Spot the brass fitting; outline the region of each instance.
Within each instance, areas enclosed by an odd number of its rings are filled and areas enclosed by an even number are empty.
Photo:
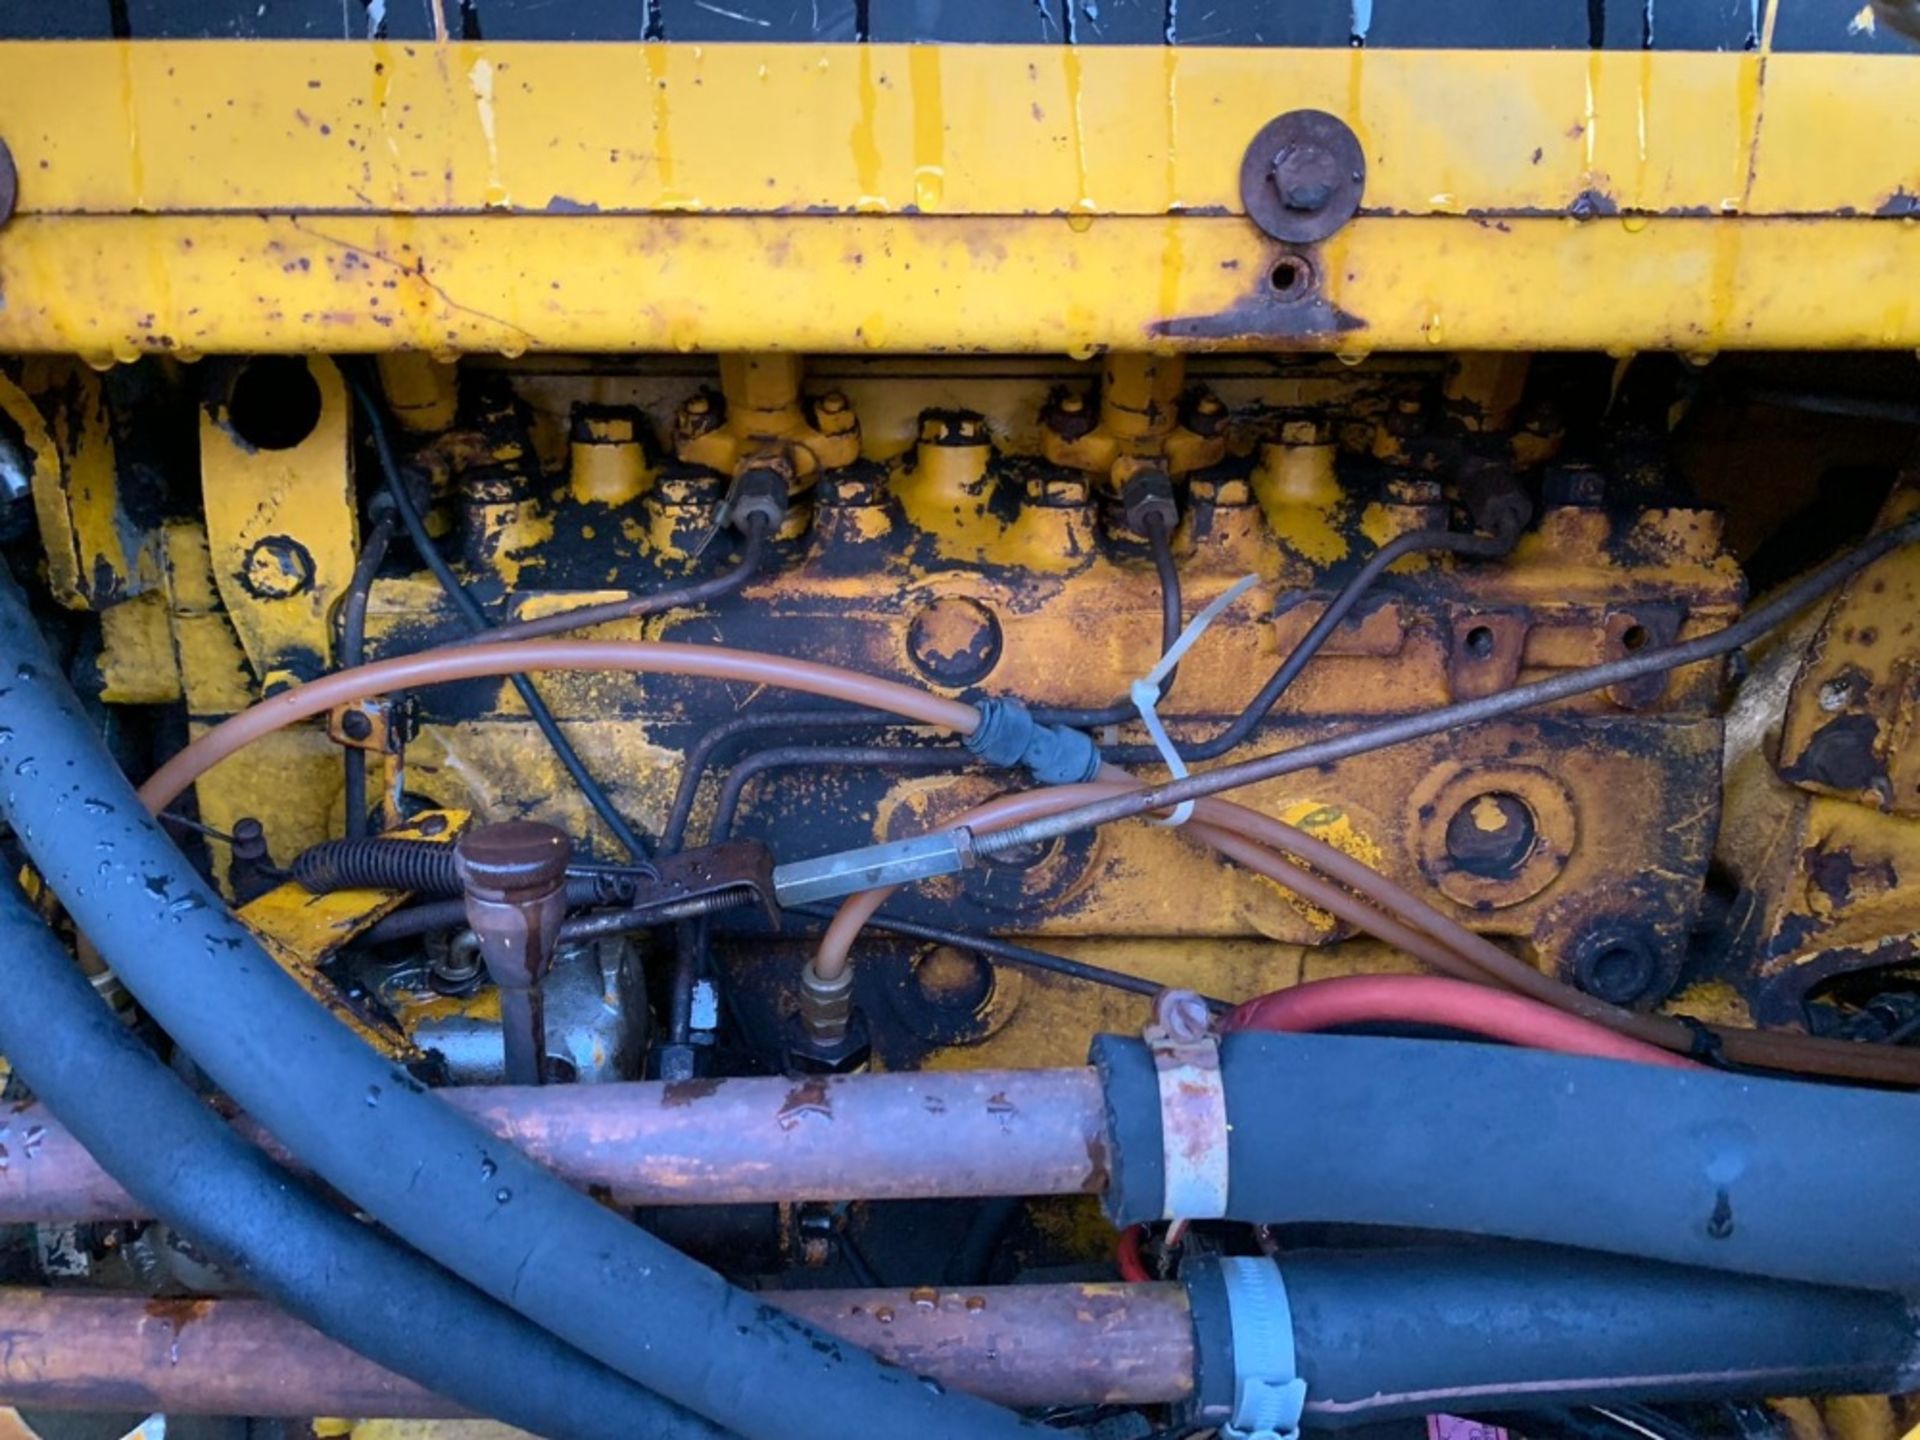
[[[823,1049],[831,1049],[843,1043],[849,1033],[853,1009],[853,974],[849,967],[831,980],[821,980],[810,962],[803,970],[801,978],[799,1016],[804,1034],[812,1044]]]

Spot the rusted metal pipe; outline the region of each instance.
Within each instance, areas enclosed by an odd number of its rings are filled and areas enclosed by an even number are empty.
[[[291,1417],[430,1418],[462,1415],[459,1407],[329,1340],[265,1302],[250,1299],[170,1300],[26,1289],[0,1289],[0,1403],[35,1410],[100,1410]],[[1158,1283],[1024,1286],[955,1291],[913,1290],[798,1291],[767,1295],[780,1308],[917,1375],[1011,1406],[1155,1403],[1183,1399],[1192,1391],[1195,1340],[1184,1286]]]
[[[787,1200],[891,1199],[1094,1193],[1105,1189],[1108,1169],[1102,1089],[1093,1070],[867,1073],[795,1080],[767,1077],[532,1088],[453,1088],[443,1098],[572,1183],[632,1205],[763,1203]],[[0,1223],[142,1218],[141,1209],[43,1108],[28,1105],[0,1116]],[[271,1140],[243,1123],[252,1139],[273,1151]]]

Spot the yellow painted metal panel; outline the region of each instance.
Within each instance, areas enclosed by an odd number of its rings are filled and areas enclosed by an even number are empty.
[[[1276,247],[1234,217],[1096,221],[1081,230],[1060,219],[995,220],[894,217],[446,217],[425,219],[342,217],[18,218],[0,237],[0,350],[72,351],[100,361],[148,352],[425,350],[443,352],[710,350],[1090,352],[1099,347],[1377,350],[1559,348],[1716,350],[1743,347],[1920,348],[1912,278],[1920,269],[1920,230],[1905,222],[1854,221],[1358,219],[1320,257],[1326,298],[1353,326],[1337,330],[1327,307],[1273,305],[1265,292]]]
[[[1369,154],[1368,209],[1387,214],[1556,213],[1590,190],[1620,206],[1660,212],[1873,213],[1920,180],[1920,57],[1881,55],[1190,49],[1132,47],[301,43],[297,41],[0,44],[0,131],[17,158],[25,213],[244,210],[379,212],[650,210],[1139,215],[1238,208],[1239,155],[1261,125],[1285,108],[1325,108],[1354,126]]]

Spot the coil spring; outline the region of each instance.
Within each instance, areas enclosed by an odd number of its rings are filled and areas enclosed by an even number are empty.
[[[324,841],[307,849],[293,862],[292,877],[304,888],[317,895],[350,889],[404,890],[425,895],[458,896],[462,891],[452,846],[431,841],[374,837]]]

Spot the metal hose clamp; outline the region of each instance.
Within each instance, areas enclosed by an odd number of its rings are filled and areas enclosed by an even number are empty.
[[[1306,1384],[1297,1374],[1297,1360],[1289,1299],[1279,1267],[1274,1261],[1260,1257],[1223,1257],[1218,1263],[1225,1286],[1233,1352],[1234,1390],[1232,1418],[1219,1432],[1231,1440],[1297,1440],[1305,1404]]]
[[[1164,1161],[1164,1218],[1179,1221],[1225,1217],[1229,1193],[1229,1163],[1227,1110],[1218,1044],[1210,1029],[1210,1014],[1204,999],[1190,990],[1165,990],[1155,1000],[1155,1021],[1142,1032],[1157,1069]]]

